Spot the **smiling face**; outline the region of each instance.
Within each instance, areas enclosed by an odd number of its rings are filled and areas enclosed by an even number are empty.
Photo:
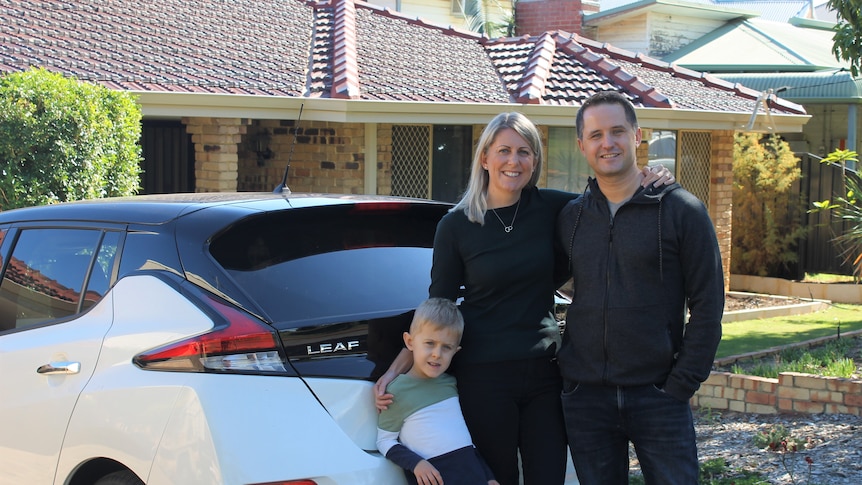
[[[582,137],[578,139],[578,144],[586,159],[598,178],[603,178],[627,175],[633,170],[637,171],[636,160],[636,150],[641,141],[641,130],[627,121],[625,111],[621,105],[614,103],[602,103],[587,107],[583,113],[583,126]]]
[[[437,378],[447,370],[455,353],[460,350],[459,341],[459,334],[451,328],[439,327],[425,322],[413,333],[404,332],[404,340],[407,347],[413,354],[413,365],[408,374],[416,378]]]
[[[536,161],[534,152],[529,143],[512,128],[504,128],[498,132],[482,156],[482,166],[488,173],[489,178],[488,185],[489,204],[496,205],[491,201],[499,201],[504,206],[513,204],[520,195],[520,191],[529,183],[536,167]]]

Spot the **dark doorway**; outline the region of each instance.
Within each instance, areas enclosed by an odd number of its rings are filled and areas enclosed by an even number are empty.
[[[457,202],[465,189],[471,167],[472,155],[472,126],[434,125],[433,134],[431,199],[450,202]]]
[[[186,133],[185,126],[179,121],[153,121],[143,120],[142,125],[142,131],[141,142],[143,159],[142,164],[143,172],[141,176],[142,189],[140,194],[151,194],[185,192],[195,192],[194,163],[194,146],[191,140],[191,135]]]

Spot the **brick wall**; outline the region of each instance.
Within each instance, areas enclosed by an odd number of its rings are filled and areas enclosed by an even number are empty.
[[[777,379],[743,375],[724,372],[713,372],[690,401],[693,407],[761,414],[798,413],[823,414],[847,414],[862,416],[862,381],[790,372],[781,373]]]
[[[235,118],[183,118],[182,121],[186,126],[187,133],[191,135],[195,148],[195,174],[196,192],[228,192],[237,190],[238,156],[238,145],[246,132],[248,121],[243,119]]]
[[[581,0],[521,0],[516,3],[516,11],[515,16],[517,29],[515,35],[538,35],[547,31],[561,30],[572,33],[581,34],[583,17],[584,13],[599,12],[599,6],[597,2],[585,2]]]
[[[708,211],[716,230],[717,239],[722,256],[722,263],[724,271],[725,289],[729,291],[730,285],[732,218],[733,152],[734,140],[733,131],[711,131],[710,136],[710,192],[708,204]]]
[[[248,127],[248,132],[239,147],[241,167],[239,171],[242,175],[237,185],[238,191],[272,191],[282,180],[289,160],[290,166],[287,184],[293,192],[310,192],[356,194],[364,194],[365,146],[364,124],[300,121],[298,129],[295,120],[261,120]],[[252,151],[248,143],[249,135],[264,130],[270,135],[269,147],[274,154],[259,167],[256,154]]]
[[[377,193],[380,195],[390,195],[392,190],[392,124],[379,124],[377,128],[378,129],[377,136],[377,183],[378,189]]]

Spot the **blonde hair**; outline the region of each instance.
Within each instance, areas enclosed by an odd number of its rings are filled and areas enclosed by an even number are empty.
[[[436,329],[443,329],[451,331],[455,333],[459,342],[463,333],[464,325],[464,321],[461,312],[454,302],[445,298],[430,298],[422,302],[416,309],[410,327],[410,334],[418,332],[420,327],[427,324],[432,326]]]
[[[464,194],[452,211],[462,210],[470,221],[483,225],[485,212],[487,211],[487,193],[489,181],[489,175],[482,165],[482,158],[487,152],[499,132],[507,128],[513,129],[517,133],[527,142],[534,154],[535,169],[528,183],[525,188],[534,187],[539,179],[543,164],[543,149],[538,128],[523,114],[516,112],[506,112],[495,116],[483,131],[477,145],[473,159],[470,177]]]

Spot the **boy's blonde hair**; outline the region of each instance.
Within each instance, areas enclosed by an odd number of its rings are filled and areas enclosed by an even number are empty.
[[[422,325],[430,325],[437,329],[444,329],[449,330],[455,333],[459,343],[463,333],[464,325],[464,321],[460,311],[456,304],[452,301],[445,298],[429,298],[420,304],[416,309],[411,323],[410,330],[411,334],[416,333]]]

